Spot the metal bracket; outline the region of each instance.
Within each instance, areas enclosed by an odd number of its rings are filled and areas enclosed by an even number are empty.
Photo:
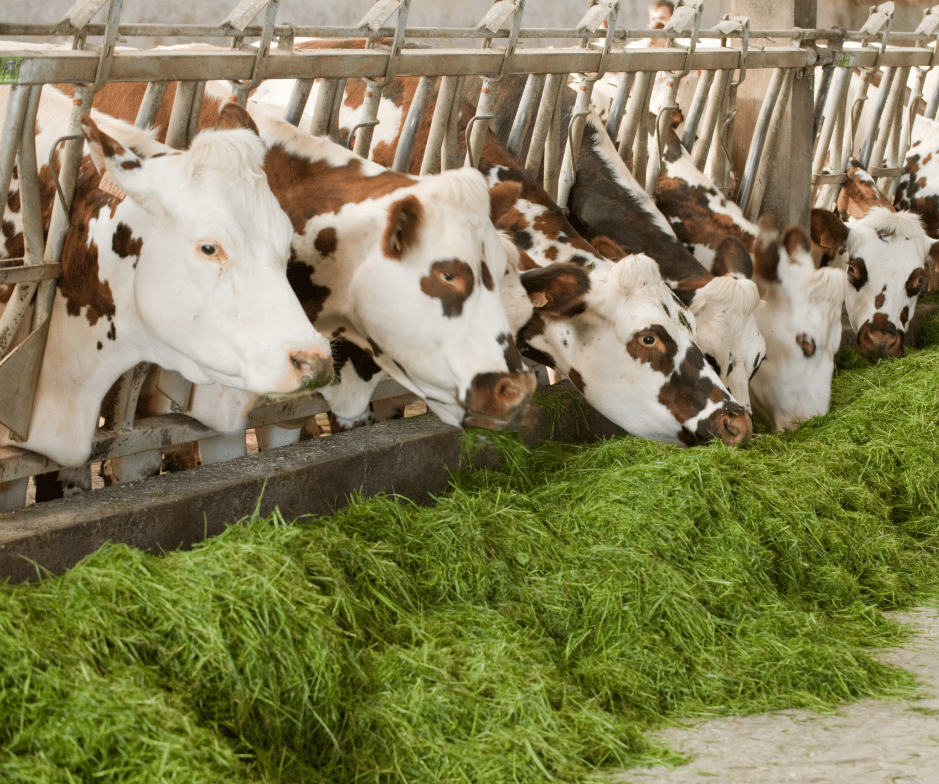
[[[745,80],[747,71],[747,64],[749,51],[750,21],[749,17],[741,16],[732,16],[728,14],[714,27],[728,37],[733,33],[741,31],[741,47],[738,68],[738,79],[730,84],[731,88],[736,88]],[[721,38],[721,45],[725,47],[727,38]]]
[[[595,82],[604,76],[606,72],[606,61],[616,37],[616,22],[620,4],[620,0],[592,0],[592,4],[583,18],[575,29],[579,31],[587,32],[594,37],[599,33],[602,24],[607,23],[603,45],[597,70],[592,77],[582,76],[586,81]],[[585,37],[582,41],[581,48],[590,48],[589,37]]]
[[[921,35],[926,39],[933,38],[932,55],[929,65],[920,69],[924,71],[935,66],[939,60],[939,28],[939,4],[930,8],[925,8],[922,20],[914,32],[914,35]],[[916,47],[928,48],[924,39],[916,42]]]
[[[0,361],[0,388],[5,391],[0,397],[0,420],[17,440],[24,441],[28,438],[36,388],[44,354],[48,331],[51,319],[46,318],[37,329]]]
[[[237,103],[244,107],[248,95],[262,80],[261,75],[262,63],[269,56],[270,46],[273,36],[273,31],[280,0],[242,0],[223,22],[222,27],[237,32],[233,39],[232,49],[239,49],[246,28],[262,8],[266,6],[266,16],[251,75],[247,81],[229,80]]]
[[[73,49],[83,50],[87,34],[85,29],[92,19],[109,0],[78,0],[55,25],[65,33],[74,35]],[[110,4],[94,82],[92,84],[92,90],[97,92],[107,80],[117,38],[123,0],[110,0]]]
[[[475,30],[484,30],[494,35],[500,30],[511,15],[514,19],[508,42],[503,50],[503,57],[500,69],[499,75],[495,77],[487,77],[490,84],[495,84],[502,80],[506,74],[510,57],[514,54],[518,41],[525,0],[495,0],[487,15],[476,25]],[[483,42],[482,48],[487,49],[491,48],[493,37],[488,35]]]
[[[691,59],[695,52],[699,36],[703,0],[692,0],[687,4],[680,0],[674,11],[664,28],[664,32],[679,34],[685,32],[691,32],[691,39],[686,51],[686,56],[682,71],[678,75],[679,79],[690,73]],[[680,48],[676,42],[675,37],[669,36],[667,48]]]
[[[880,34],[880,47],[873,68],[878,69],[887,45],[887,39],[892,27],[895,4],[891,0],[878,6],[871,7],[868,18],[858,32],[865,38],[862,42],[862,47],[868,47],[872,39]]]
[[[372,87],[383,88],[395,75],[396,60],[404,44],[410,0],[378,0],[370,11],[355,27],[363,29],[367,36],[366,49],[375,49],[375,35],[396,11],[398,16],[395,33],[389,55],[384,76],[379,80],[373,79],[366,79]]]

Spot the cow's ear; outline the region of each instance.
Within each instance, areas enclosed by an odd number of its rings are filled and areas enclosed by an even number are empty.
[[[382,246],[384,254],[391,259],[401,260],[408,251],[418,243],[424,216],[424,209],[418,198],[412,194],[390,205],[385,229],[382,240]]]
[[[94,165],[102,176],[99,188],[121,199],[128,195],[151,212],[155,208],[153,195],[148,189],[143,171],[144,167],[143,159],[101,130],[88,113],[81,117],[81,125]]]
[[[231,102],[227,102],[220,110],[216,127],[222,130],[230,130],[245,129],[253,131],[255,134],[260,135],[257,126],[254,121],[246,110],[238,104]]]
[[[523,272],[520,277],[529,298],[536,311],[555,317],[569,317],[583,312],[585,308],[584,300],[590,289],[590,280],[588,272],[577,264],[566,262],[559,262],[545,267]]]
[[[811,214],[811,238],[814,243],[834,256],[844,244],[849,234],[849,229],[835,213],[829,210],[818,208],[813,208]]]
[[[751,279],[753,275],[753,260],[745,245],[736,237],[728,236],[717,247],[714,264],[711,271],[713,275],[720,276],[729,275],[734,277]]]
[[[491,207],[490,214],[492,223],[498,227],[499,222],[514,206],[521,192],[521,183],[517,182],[502,182],[492,187],[489,192]]]
[[[627,255],[626,251],[617,243],[606,235],[598,235],[590,241],[594,248],[604,257],[612,261],[618,261]]]

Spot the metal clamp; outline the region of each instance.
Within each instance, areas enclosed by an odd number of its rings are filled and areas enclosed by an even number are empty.
[[[741,16],[733,16],[729,14],[724,16],[714,28],[725,34],[721,39],[721,46],[724,47],[730,34],[739,31],[741,32],[741,47],[738,65],[738,79],[730,84],[731,88],[737,88],[746,78],[749,51],[750,21],[749,17]]]
[[[596,37],[604,21],[607,25],[604,40],[597,69],[593,76],[581,75],[585,81],[595,82],[604,76],[606,72],[606,61],[617,33],[616,24],[620,2],[619,0],[592,0],[592,4],[583,18],[575,29],[579,31],[585,31]],[[586,49],[590,48],[589,37],[582,39],[581,48]]]
[[[244,106],[248,95],[262,80],[261,74],[263,61],[268,57],[273,34],[274,26],[280,0],[243,0],[221,25],[225,27],[238,30],[240,34],[233,38],[232,49],[240,49],[244,31],[248,24],[259,11],[262,5],[266,6],[265,21],[250,78],[245,81],[229,80],[237,103]]]
[[[895,6],[893,0],[871,7],[868,18],[859,31],[863,37],[862,46],[867,47],[872,39],[880,34],[880,45],[876,59],[872,68],[879,69],[882,58],[887,46],[887,39],[892,27]]]
[[[680,80],[691,71],[691,60],[695,52],[700,32],[701,15],[703,0],[694,0],[687,4],[680,0],[679,3],[664,28],[664,32],[677,34],[691,31],[691,39],[686,51],[685,61],[681,72],[675,72]],[[674,36],[668,36],[668,43],[667,48],[679,48]]]
[[[379,0],[356,27],[363,28],[367,38],[365,49],[375,49],[375,35],[395,12],[399,14],[384,76],[380,79],[366,79],[369,85],[380,89],[387,85],[395,76],[396,62],[404,44],[410,0]]]

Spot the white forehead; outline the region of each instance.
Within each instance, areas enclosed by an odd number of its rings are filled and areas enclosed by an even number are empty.
[[[901,285],[905,283],[908,274],[924,264],[931,241],[926,234],[920,217],[907,211],[893,212],[885,208],[874,208],[863,218],[850,224],[846,247],[848,262],[853,256],[864,260],[869,279],[892,280],[903,274]]]

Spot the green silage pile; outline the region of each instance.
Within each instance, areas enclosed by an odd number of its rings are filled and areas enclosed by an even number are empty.
[[[545,445],[530,453],[514,448],[504,470],[462,472],[433,509],[388,497],[360,500],[329,519],[252,519],[191,551],[149,556],[124,546],[108,547],[60,578],[0,590],[0,774],[2,782],[277,782],[583,782],[638,763],[676,759],[647,740],[650,729],[677,718],[807,707],[824,710],[863,696],[897,694],[913,687],[908,675],[875,662],[871,648],[902,642],[904,632],[880,613],[939,596],[939,349],[929,348],[898,361],[839,373],[831,414],[792,433],[759,437],[747,448],[710,447],[684,450],[633,438],[586,446]]]

